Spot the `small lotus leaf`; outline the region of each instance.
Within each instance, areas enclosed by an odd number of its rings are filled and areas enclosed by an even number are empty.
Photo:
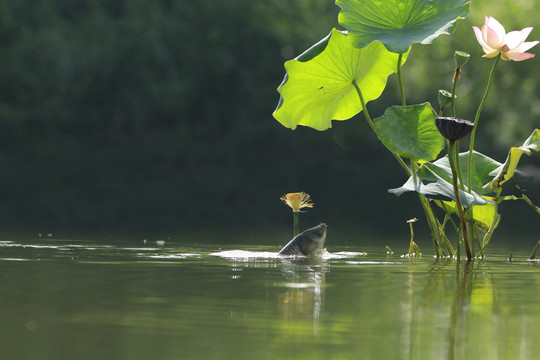
[[[403,157],[411,159],[417,162],[425,162],[434,160],[444,147],[445,143],[443,138],[435,126],[435,119],[437,115],[428,102],[422,104],[407,106],[395,106],[388,108],[381,117],[374,119],[374,124],[377,135],[387,148]]]

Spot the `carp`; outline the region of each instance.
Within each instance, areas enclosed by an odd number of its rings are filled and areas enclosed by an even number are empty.
[[[322,223],[317,226],[306,230],[296,236],[286,245],[282,248],[279,254],[288,255],[307,256],[317,252],[323,248],[327,233],[327,224]]]

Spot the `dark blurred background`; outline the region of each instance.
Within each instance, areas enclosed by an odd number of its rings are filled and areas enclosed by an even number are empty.
[[[284,75],[283,62],[295,57],[336,27],[339,8],[329,0],[157,0],[7,0],[0,4],[0,226],[3,232],[37,231],[72,234],[147,232],[172,235],[188,231],[221,231],[228,233],[273,228],[291,230],[292,212],[278,199],[286,192],[305,191],[311,195],[316,206],[301,216],[301,228],[325,221],[331,228],[386,237],[398,232],[408,237],[407,219],[424,216],[413,193],[397,198],[386,191],[405,182],[404,173],[367,127],[362,116],[335,124],[325,133],[302,127],[291,132],[271,117],[279,97],[276,89]],[[430,101],[435,108],[437,89],[451,89],[454,50],[464,50],[472,54],[459,84],[457,110],[460,117],[473,119],[493,60],[480,58],[483,53],[470,26],[482,26],[484,13],[496,17],[510,30],[539,25],[540,3],[525,0],[477,1],[472,4],[470,18],[460,21],[454,37],[442,36],[431,46],[415,45],[403,69],[408,103]],[[540,123],[540,81],[538,74],[540,58],[522,62],[500,62],[491,95],[482,115],[476,149],[504,162],[509,146],[519,146]],[[502,205],[503,219],[500,231],[519,236],[538,236],[538,215],[521,201]],[[386,107],[399,103],[395,76],[391,76],[383,97],[368,104],[373,117],[380,116]],[[523,168],[539,173],[540,156],[522,159]],[[528,189],[533,202],[540,203],[539,180]],[[414,226],[422,235],[428,228],[423,221]],[[531,33],[530,40],[540,39],[538,28]]]

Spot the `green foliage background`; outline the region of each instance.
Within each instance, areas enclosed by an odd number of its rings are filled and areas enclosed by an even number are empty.
[[[0,228],[64,232],[82,231],[99,232],[138,230],[168,233],[201,228],[251,228],[267,226],[290,229],[292,214],[278,199],[285,192],[308,191],[317,205],[302,216],[303,226],[325,220],[332,227],[359,228],[382,235],[407,229],[405,220],[421,214],[416,199],[391,195],[386,190],[403,184],[404,176],[360,116],[322,132],[300,127],[292,132],[271,117],[279,97],[276,89],[284,75],[283,62],[294,57],[325,36],[336,25],[339,8],[330,1],[316,0],[228,1],[202,0],[98,0],[7,0],[0,7]],[[484,87],[492,60],[481,58],[482,52],[474,37],[471,25],[482,26],[484,13],[499,19],[509,31],[539,25],[540,4],[525,0],[472,1],[470,18],[459,22],[454,37],[443,36],[430,46],[415,45],[403,70],[409,104],[431,101],[435,108],[438,88],[450,89],[453,70],[453,50],[463,50],[472,54],[459,83],[457,109],[460,117],[472,119]],[[500,62],[491,94],[481,119],[477,149],[503,162],[510,145],[518,145],[539,125],[540,107],[539,58],[520,63]],[[373,117],[380,116],[386,107],[399,103],[394,75],[381,99],[368,104]],[[537,221],[537,215],[520,203],[503,222],[506,226],[513,214],[520,222]],[[531,158],[523,162],[538,173],[538,160]],[[531,196],[540,194],[538,181],[531,186]],[[529,40],[540,40],[540,33],[535,28]]]

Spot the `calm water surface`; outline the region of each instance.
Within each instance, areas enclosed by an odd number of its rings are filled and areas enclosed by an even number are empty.
[[[224,246],[147,241],[80,241],[41,238],[22,241],[0,240],[0,359],[425,359],[539,359],[540,352],[540,264],[527,262],[528,252],[514,253],[512,263],[505,251],[492,247],[486,260],[458,267],[455,260],[436,260],[430,255],[409,259],[387,254],[384,246],[356,247],[328,247],[331,254],[322,259],[289,259],[276,256],[277,247],[245,245]]]

